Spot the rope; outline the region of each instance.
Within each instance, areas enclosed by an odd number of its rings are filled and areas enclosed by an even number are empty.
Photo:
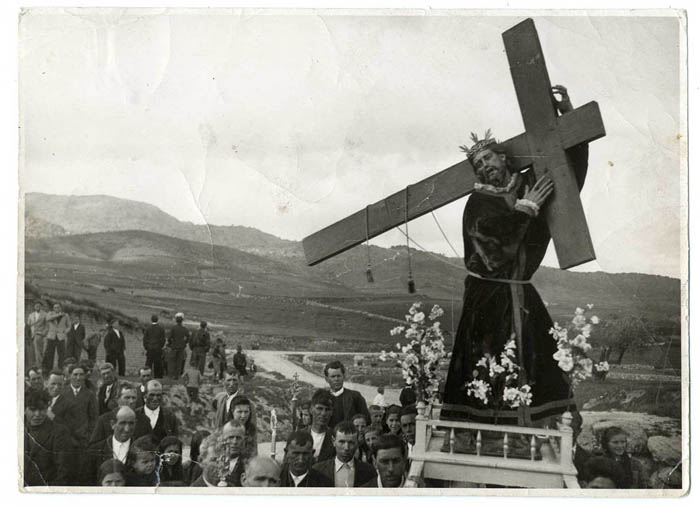
[[[449,240],[443,229],[438,221],[436,216],[432,210],[431,209],[431,214],[436,224],[443,236],[447,243],[450,247],[457,258],[461,257],[452,244]]]
[[[409,293],[415,293],[415,281],[413,280],[412,271],[411,254],[410,249],[408,227],[408,193],[409,187],[407,186],[404,193],[405,197],[404,206],[404,222],[406,230],[406,245],[408,261],[408,289]]]
[[[367,280],[370,284],[374,282],[373,274],[371,269],[371,265],[369,237],[369,205],[365,208],[366,228],[366,243],[367,263],[367,267],[366,272]]]

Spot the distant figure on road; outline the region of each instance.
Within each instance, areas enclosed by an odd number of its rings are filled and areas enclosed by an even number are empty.
[[[183,324],[184,318],[184,314],[180,312],[176,314],[175,318],[176,324],[170,329],[170,333],[167,344],[170,349],[170,359],[168,365],[168,373],[172,379],[178,380],[184,372],[184,365],[186,358],[186,352],[185,347],[190,338],[190,332]]]
[[[366,402],[360,392],[344,388],[345,368],[343,364],[339,361],[334,361],[327,364],[324,369],[324,374],[334,400],[333,411],[329,426],[333,427],[341,421],[351,421],[354,415],[358,414],[363,414],[368,421],[370,418]]]
[[[202,375],[204,372],[206,360],[206,355],[210,348],[210,335],[207,329],[207,321],[202,321],[199,328],[192,337],[189,343],[191,354],[190,365],[198,369]]]
[[[234,355],[233,360],[233,364],[238,373],[240,379],[244,378],[247,374],[247,358],[245,354],[242,350],[242,345],[237,345],[237,351]]]
[[[163,378],[163,349],[166,343],[165,332],[164,328],[158,323],[159,317],[154,314],[151,318],[151,325],[144,330],[143,341],[143,346],[146,352],[146,358],[145,367],[151,369],[156,379]]]
[[[384,386],[380,386],[377,388],[377,392],[378,392],[373,401],[372,404],[383,408],[387,407],[387,403],[384,396],[385,389]]]

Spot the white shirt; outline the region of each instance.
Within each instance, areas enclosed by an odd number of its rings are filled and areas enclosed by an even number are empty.
[[[74,396],[78,397],[77,396],[81,390],[81,388],[76,388],[71,385],[71,388],[73,392]]]
[[[229,471],[232,472],[237,464],[238,460],[238,457],[234,457],[236,458],[231,459],[229,465]]]
[[[289,473],[294,483],[294,487],[298,487],[300,482],[308,475],[308,471],[302,475],[298,476],[294,475],[293,473]]]
[[[160,406],[155,410],[153,410],[149,409],[145,404],[144,406],[144,411],[145,415],[149,418],[150,424],[152,429],[155,428],[159,415],[160,411]]]
[[[105,401],[106,401],[110,398],[110,394],[113,386],[114,386],[114,382],[106,386],[105,393]]]
[[[130,445],[130,439],[125,442],[119,442],[113,435],[112,441],[113,457],[118,460],[125,464]]]
[[[348,462],[343,462],[339,460],[337,456],[335,458],[335,487],[354,487],[355,470],[354,463],[352,459]]]
[[[313,454],[316,458],[319,454],[325,438],[326,434],[325,432],[321,433],[317,433],[312,429],[310,430],[313,441]]]
[[[340,387],[342,388],[335,392],[331,391],[331,394],[336,397],[337,397],[341,396],[344,392],[344,387]]]

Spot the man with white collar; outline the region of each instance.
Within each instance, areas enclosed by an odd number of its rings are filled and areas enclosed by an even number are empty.
[[[155,444],[159,444],[160,440],[167,436],[171,436],[178,437],[179,429],[179,424],[175,415],[169,410],[162,405],[164,396],[162,384],[156,380],[150,380],[147,385],[145,400],[145,404],[136,410],[136,426],[134,434],[134,439],[150,434]]]
[[[314,462],[320,462],[331,459],[335,456],[335,449],[333,443],[333,433],[328,424],[332,415],[333,403],[333,397],[326,389],[319,389],[314,392],[311,401],[311,420],[310,434],[312,437],[312,443]]]
[[[80,362],[80,358],[83,348],[84,350],[85,328],[81,321],[80,314],[74,314],[70,327],[66,334],[67,338],[66,347],[66,355],[74,358]]]
[[[202,473],[196,480],[191,483],[190,487],[217,487],[220,480],[220,471],[219,458],[224,449],[223,443],[221,445],[221,435],[217,430],[201,442],[200,449],[200,454],[199,463],[202,469]]]
[[[113,418],[110,423],[112,432],[106,439],[95,443],[93,453],[96,457],[93,468],[97,469],[105,460],[114,459],[126,464],[127,457],[132,443],[136,422],[136,415],[133,409],[127,406],[121,406],[115,412],[109,413]]]
[[[401,408],[399,417],[401,428],[401,433],[407,446],[408,453],[407,456],[409,460],[413,452],[413,448],[415,444],[416,430],[416,424],[417,410],[415,404]]]
[[[53,412],[53,408],[62,393],[64,386],[64,377],[61,371],[57,370],[52,370],[49,374],[47,381],[46,390],[50,397],[50,401],[47,413],[48,418],[52,420],[56,417]]]
[[[108,323],[108,330],[104,340],[104,344],[106,355],[105,360],[113,365],[118,371],[118,376],[124,376],[125,372],[125,351],[126,347],[124,334],[119,328],[119,324],[118,320],[113,320]]]
[[[405,444],[400,437],[392,434],[387,434],[382,436],[374,443],[373,450],[373,457],[378,476],[363,485],[364,488],[404,488],[406,481],[406,473],[408,469],[408,458]]]
[[[286,446],[284,451],[285,455],[284,464],[281,472],[280,487],[290,487],[294,488],[309,487],[333,487],[333,482],[319,472],[311,468],[313,461],[313,441],[311,435],[306,431],[295,431],[288,436]]]
[[[360,392],[344,388],[345,368],[343,364],[339,361],[334,361],[327,364],[324,369],[324,373],[326,381],[330,387],[330,391],[334,398],[334,404],[333,411],[329,425],[333,427],[341,421],[350,421],[354,415],[359,413],[364,415],[368,421],[370,417],[366,402]]]
[[[376,473],[370,464],[364,463],[355,457],[358,444],[358,436],[356,427],[350,422],[344,421],[335,426],[333,440],[336,454],[335,458],[320,462],[313,466],[313,469],[324,475],[333,482],[336,488],[351,487],[358,487],[375,477]]]
[[[231,370],[227,370],[224,374],[223,387],[224,385],[224,391],[220,392],[215,395],[213,404],[216,411],[215,414],[215,427],[223,427],[226,423],[232,419],[232,415],[230,407],[232,401],[239,392],[239,384],[237,374]]]

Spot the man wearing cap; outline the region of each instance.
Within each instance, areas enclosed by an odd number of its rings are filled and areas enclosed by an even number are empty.
[[[186,345],[189,341],[190,337],[190,332],[183,324],[184,318],[184,314],[180,312],[175,315],[175,324],[170,330],[167,341],[167,345],[170,350],[168,368],[168,373],[172,379],[178,380],[184,371],[184,365],[186,357]]]

